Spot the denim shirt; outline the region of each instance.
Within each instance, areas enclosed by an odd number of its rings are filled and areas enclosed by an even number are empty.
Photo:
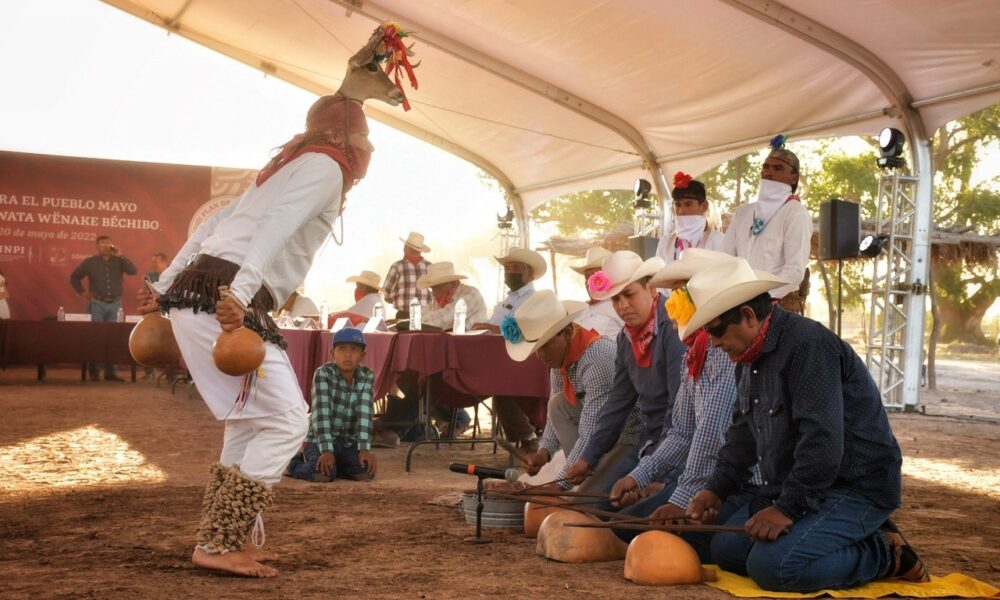
[[[595,431],[580,457],[592,466],[616,443],[632,410],[637,404],[642,418],[643,431],[639,443],[640,448],[659,442],[664,422],[670,423],[670,412],[680,384],[681,365],[687,348],[679,338],[671,320],[667,317],[662,296],[656,298],[656,323],[652,349],[651,365],[647,368],[639,367],[634,357],[627,331],[623,329],[618,335],[614,381],[609,397],[602,408]]]
[[[893,434],[877,388],[861,359],[849,345],[819,323],[776,307],[760,357],[751,365],[739,364],[736,369],[737,397],[731,425],[716,468],[706,487],[722,498],[737,492],[749,480],[751,467],[757,462],[763,483],[756,491],[794,521],[817,509],[828,489],[838,487],[857,491],[882,508],[898,508],[901,500],[901,453]]]

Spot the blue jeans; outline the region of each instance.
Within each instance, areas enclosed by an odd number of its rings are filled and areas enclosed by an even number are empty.
[[[367,472],[359,459],[359,452],[356,444],[335,445],[334,454],[335,461],[330,473],[330,482],[338,476],[359,475]],[[319,447],[316,443],[309,442],[304,445],[301,453],[297,453],[292,459],[288,468],[288,473],[292,477],[309,481],[313,481],[313,476],[319,472],[316,467],[321,454]]]
[[[864,584],[884,576],[890,567],[891,548],[878,530],[889,517],[893,510],[877,506],[861,494],[842,488],[834,488],[826,491],[818,510],[805,516],[791,526],[790,531],[772,542],[754,541],[744,534],[718,533],[711,542],[711,553],[715,563],[725,570],[751,577],[762,589],[785,592],[811,592],[823,589],[842,589]],[[728,499],[726,503],[733,512],[725,524],[742,526],[752,515],[751,504],[755,509],[771,505],[751,492],[746,491]]]
[[[89,300],[89,310],[92,322],[113,322],[117,321],[118,312],[122,305],[120,299],[113,302],[105,302],[95,299]],[[91,375],[96,377],[99,372],[99,365],[96,363],[88,363],[88,370]],[[115,373],[115,364],[105,364],[104,368],[105,376]]]

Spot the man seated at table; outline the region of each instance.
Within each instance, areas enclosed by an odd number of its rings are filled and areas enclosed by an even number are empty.
[[[552,394],[547,407],[548,416],[538,451],[527,457],[527,472],[534,476],[561,448],[568,458],[556,478],[562,479],[567,468],[574,463],[589,440],[601,410],[609,395],[614,375],[616,352],[615,342],[593,330],[582,327],[576,320],[587,304],[570,301],[560,302],[551,290],[542,290],[531,296],[501,326],[508,355],[515,361],[524,361],[533,353],[550,368]],[[613,483],[618,463],[635,452],[641,432],[641,420],[634,410],[627,425],[614,446],[597,466],[587,483],[594,489],[607,489]]]
[[[355,304],[339,312],[344,312],[362,316],[366,319],[372,316],[374,308],[382,299],[379,293],[380,289],[381,276],[372,271],[364,270],[359,274],[351,276],[346,279],[347,283],[355,283],[354,298]]]
[[[687,517],[698,522],[713,522],[721,512],[732,511],[726,523],[744,527],[744,533],[717,533],[711,544],[712,558],[723,569],[748,576],[764,590],[798,592],[848,588],[886,577],[921,582],[929,579],[923,563],[889,518],[901,501],[901,453],[889,423],[880,393],[864,363],[847,343],[816,321],[786,311],[773,303],[769,292],[788,283],[774,275],[756,273],[743,258],[697,274],[687,286],[696,309],[682,335],[705,328],[713,345],[722,349],[736,362],[737,397],[733,420],[710,479],[688,504]],[[761,486],[749,485],[750,467],[757,464],[763,481]]]
[[[541,254],[529,249],[514,247],[509,250],[505,256],[495,258],[503,268],[505,284],[509,290],[508,295],[494,307],[493,313],[488,321],[474,325],[472,329],[485,329],[497,335],[500,331],[500,326],[506,317],[513,314],[535,291],[534,282],[544,276],[547,269],[546,261]],[[494,412],[506,438],[505,446],[526,455],[534,454],[538,448],[536,429],[515,398],[502,396],[495,396],[492,403]]]
[[[331,361],[318,368],[314,374],[312,388],[312,401],[309,430],[301,452],[293,457],[286,472],[289,476],[310,481],[329,482],[338,477],[367,482],[376,474],[377,462],[371,451],[374,372],[363,364],[366,345],[362,331],[351,328],[343,328],[334,335],[330,352]]]
[[[587,289],[590,299],[586,307],[576,320],[584,328],[597,330],[601,335],[614,339],[622,330],[624,323],[615,311],[611,299],[595,300],[588,287]],[[602,247],[597,246],[589,249],[583,265],[571,267],[574,271],[583,276],[586,288],[586,281],[594,274],[601,269],[604,260],[611,255],[611,252]]]
[[[611,299],[615,309],[626,325],[617,338],[617,358],[612,390],[601,412],[596,429],[577,461],[566,471],[566,478],[573,484],[582,483],[621,436],[629,416],[637,405],[640,411],[643,427],[640,450],[651,451],[660,438],[664,423],[670,423],[669,417],[680,382],[681,363],[686,350],[666,314],[663,300],[656,288],[649,283],[652,276],[665,266],[662,259],[654,257],[645,261],[633,251],[617,251],[605,260],[601,269],[587,281],[592,295],[597,300]],[[620,462],[615,480],[627,474],[638,462],[639,452]]]
[[[294,318],[309,316],[317,316],[321,313],[314,301],[303,295],[303,291],[302,288],[293,291],[278,312],[279,316],[286,316]]]
[[[438,262],[429,265],[426,273],[417,279],[416,286],[419,291],[430,289],[433,300],[421,317],[422,324],[430,325],[446,331],[453,328],[456,303],[461,299],[465,301],[467,318],[466,323],[473,323],[486,319],[486,306],[481,294],[476,288],[461,282],[468,277],[455,272],[453,262]],[[404,397],[390,397],[387,410],[381,421],[391,423],[414,423],[419,417],[419,400],[421,391],[416,377],[405,375],[396,382]],[[471,417],[465,409],[455,409],[444,404],[435,404],[430,408],[432,417],[444,429],[443,424],[455,420],[455,430],[442,432],[455,436],[466,430],[471,425]],[[402,441],[412,441],[434,436],[437,432],[425,432],[420,425],[407,426],[389,425]]]
[[[452,330],[456,305],[459,299],[464,299],[466,306],[466,324],[473,324],[486,320],[486,306],[479,289],[461,282],[467,279],[467,276],[456,273],[452,262],[440,262],[430,264],[427,269],[427,273],[419,277],[416,284],[418,291],[430,289],[432,294],[432,302],[422,314],[421,320],[422,324],[436,327],[442,330]]]

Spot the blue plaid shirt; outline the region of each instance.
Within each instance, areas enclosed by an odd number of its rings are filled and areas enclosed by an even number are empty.
[[[706,487],[721,498],[737,493],[750,477],[750,467],[757,462],[764,482],[755,492],[770,501],[791,520],[797,520],[818,509],[827,490],[834,487],[854,490],[882,508],[898,508],[901,500],[901,454],[883,406],[880,393],[862,360],[847,343],[816,321],[776,308],[760,355],[753,364],[736,366],[737,396],[732,424],[726,435],[726,444],[719,450],[717,466]]]
[[[333,452],[336,446],[357,444],[359,450],[367,450],[371,448],[373,407],[372,396],[374,380],[374,372],[366,366],[359,366],[356,370],[351,385],[344,378],[335,363],[331,362],[318,367],[314,375],[312,389],[312,406],[309,431],[306,440],[318,444],[321,453]]]
[[[576,444],[571,448],[562,448],[566,454],[566,461],[557,478],[562,479],[569,467],[576,462],[589,440],[596,427],[601,410],[609,395],[615,371],[616,349],[615,342],[609,338],[603,337],[593,343],[568,370],[569,379],[573,386],[577,402],[582,404]],[[637,447],[642,433],[641,419],[637,407],[632,412],[619,439],[621,444]],[[550,419],[546,424],[539,446],[548,450],[551,457],[560,449],[560,444]],[[563,379],[559,369],[551,369],[551,389],[554,394],[563,390]],[[563,488],[572,488],[570,484],[563,482]]]
[[[696,381],[688,376],[686,363],[681,368],[682,382],[668,423],[664,423],[664,435],[655,451],[642,457],[630,475],[642,488],[655,481],[665,481],[673,472],[683,469],[677,480],[677,487],[668,502],[685,509],[692,497],[704,488],[716,465],[716,456],[724,441],[724,436],[731,422],[736,393],[734,372],[735,364],[723,350],[710,346],[702,371]],[[755,468],[755,482],[760,482]]]

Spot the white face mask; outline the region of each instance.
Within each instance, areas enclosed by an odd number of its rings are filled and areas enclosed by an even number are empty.
[[[695,246],[700,242],[704,234],[707,222],[706,217],[702,215],[685,215],[683,216],[676,216],[676,233],[677,237],[686,241]]]
[[[757,199],[758,206],[756,207],[755,216],[762,219],[767,220],[781,207],[792,193],[792,189],[789,184],[767,179],[761,179]]]

